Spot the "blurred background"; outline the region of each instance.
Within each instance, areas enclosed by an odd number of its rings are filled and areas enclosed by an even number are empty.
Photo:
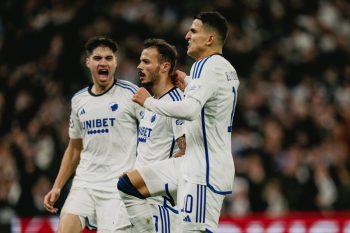
[[[184,38],[195,14],[201,11],[219,11],[229,20],[230,33],[223,54],[235,67],[241,82],[232,137],[232,155],[235,161],[236,173],[234,193],[226,198],[222,213],[223,217],[240,217],[255,213],[263,213],[274,216],[296,211],[310,211],[317,212],[350,210],[350,2],[346,0],[221,0],[166,1],[116,0],[1,0],[0,7],[0,232],[7,232],[14,217],[48,216],[42,205],[43,197],[49,191],[58,171],[61,159],[68,141],[68,121],[70,110],[70,99],[74,93],[91,83],[88,70],[84,67],[83,46],[89,37],[101,34],[108,34],[119,43],[119,62],[117,77],[139,84],[137,66],[144,39],[151,37],[160,37],[175,45],[180,53],[179,67],[188,73],[193,61],[186,54],[187,43]],[[57,206],[61,206],[68,191],[68,184]]]

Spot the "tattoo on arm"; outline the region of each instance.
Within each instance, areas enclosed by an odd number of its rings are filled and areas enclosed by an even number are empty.
[[[174,157],[180,157],[184,155],[185,154],[186,146],[186,140],[185,135],[182,136],[176,139],[176,142],[179,148],[179,150],[175,155]]]

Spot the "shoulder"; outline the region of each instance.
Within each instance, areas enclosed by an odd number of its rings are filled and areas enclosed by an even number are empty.
[[[130,92],[130,94],[135,94],[138,89],[139,89],[138,86],[129,81],[124,80],[120,80],[118,79],[115,84],[116,86],[120,87],[120,88],[125,90],[126,92]]]
[[[72,101],[77,99],[82,98],[88,94],[88,91],[89,87],[86,87],[78,91],[73,95],[72,100]]]
[[[168,92],[167,96],[169,101],[173,101],[173,102],[177,101],[181,101],[184,97],[184,95],[182,91],[178,88],[174,88]]]
[[[192,66],[191,71],[191,75],[192,79],[198,79],[200,76],[203,70],[203,68],[206,64],[208,61],[212,56],[208,56],[208,57],[202,59],[195,62]]]
[[[205,71],[210,71],[214,72],[216,77],[222,75],[226,74],[225,75],[229,74],[232,75],[237,76],[236,70],[235,69],[231,63],[223,56],[220,54],[217,54],[210,56],[207,62],[205,69]]]
[[[82,95],[84,93],[88,92],[88,88],[90,87],[86,87],[80,90],[75,93],[74,92],[73,98],[77,96]]]
[[[203,73],[207,72],[211,70],[213,71],[220,67],[224,67],[228,65],[229,65],[232,67],[230,63],[220,54],[214,54],[197,61],[192,65],[191,72],[192,79],[199,79]]]

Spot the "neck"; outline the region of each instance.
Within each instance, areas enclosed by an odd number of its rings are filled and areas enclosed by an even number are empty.
[[[199,55],[196,59],[196,60],[200,60],[206,57],[216,54],[222,54],[222,48],[213,48],[209,47],[207,50],[200,54]]]
[[[111,88],[111,87],[114,83],[114,79],[113,81],[108,84],[109,85],[103,86],[99,85],[95,83],[94,83],[91,89],[91,92],[97,95],[102,94]]]
[[[174,85],[171,81],[171,78],[169,76],[165,76],[167,77],[160,78],[159,82],[153,84],[152,89],[151,87],[154,97],[154,98],[159,99],[161,97],[170,90],[174,87]]]

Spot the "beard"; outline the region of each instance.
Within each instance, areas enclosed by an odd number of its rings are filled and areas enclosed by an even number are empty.
[[[154,85],[154,81],[152,80],[150,81],[149,81],[145,83],[145,82],[140,85],[145,88],[149,91],[149,89],[151,89]]]
[[[150,76],[150,81],[142,83],[141,84],[142,88],[143,87],[148,91],[152,93],[152,89],[155,84],[159,82],[160,78],[159,73],[159,68],[151,75]]]

